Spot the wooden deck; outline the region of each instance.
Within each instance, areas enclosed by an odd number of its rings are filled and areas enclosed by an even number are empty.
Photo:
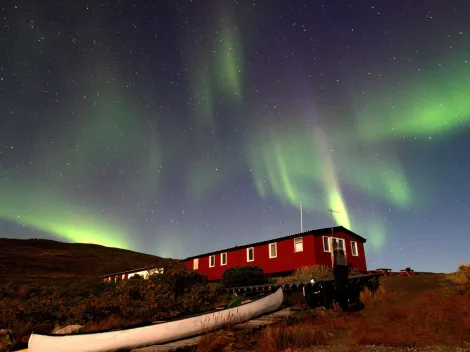
[[[235,325],[230,328],[235,329],[255,329],[260,328],[265,326],[282,320],[298,311],[297,309],[288,308],[284,308],[275,312],[249,320],[249,321]],[[199,344],[203,336],[197,336],[164,344],[163,344],[137,348],[130,351],[133,352],[151,352],[164,351],[169,352],[191,347]]]
[[[270,284],[247,286],[236,287],[226,288],[223,291],[228,294],[232,293],[259,292],[273,292],[279,288],[281,288],[285,291],[300,291],[304,288],[310,288],[315,289],[320,287],[323,285],[330,285],[334,283],[334,278],[316,278],[313,284],[309,281],[299,281],[287,282],[279,284]],[[368,273],[350,276],[348,281],[353,282],[358,280],[369,279],[376,279],[383,274],[380,273]]]

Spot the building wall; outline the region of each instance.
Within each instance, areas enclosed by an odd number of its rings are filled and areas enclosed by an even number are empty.
[[[143,277],[144,279],[148,279],[150,275],[163,273],[163,268],[153,268],[155,269],[150,269],[137,272],[130,273],[126,274],[127,276],[127,278],[131,278],[132,276],[139,275]]]
[[[303,266],[324,265],[328,267],[332,267],[331,253],[324,251],[323,244],[323,236],[316,236],[307,234],[303,236],[303,252],[294,252],[294,239],[286,239],[277,242],[277,258],[269,258],[269,244],[265,244],[254,247],[254,261],[247,262],[247,248],[237,249],[227,252],[227,265],[221,265],[221,253],[215,254],[215,267],[209,267],[209,256],[200,257],[197,272],[207,275],[209,280],[216,280],[220,279],[225,271],[229,268],[237,266],[254,265],[262,268],[266,274],[280,273],[294,270]],[[341,232],[334,232],[333,236],[345,240],[346,251],[348,262],[355,268],[359,270],[367,270],[365,254],[364,248],[364,244],[349,234]],[[352,256],[351,241],[357,242],[358,256]],[[193,270],[194,260],[185,261],[186,268]]]
[[[138,275],[142,276],[144,279],[148,279],[150,275],[157,273],[163,273],[164,268],[152,268],[154,269],[149,269],[136,272],[133,272],[111,275],[107,277],[102,278],[103,283],[104,282],[117,282],[123,280],[129,279],[133,276]]]
[[[358,240],[354,237],[346,233],[340,232],[335,232],[329,237],[333,237],[345,239],[345,244],[346,250],[347,260],[354,268],[359,270],[366,271],[367,269],[365,253],[364,244]],[[325,252],[323,244],[323,236],[319,236],[315,238],[316,257],[319,265],[324,265],[332,268],[332,263],[331,252]],[[357,246],[358,253],[357,257],[352,255],[352,251],[351,242],[356,242]]]
[[[232,267],[250,265],[262,267],[265,273],[268,274],[295,270],[300,267],[313,265],[316,263],[314,243],[314,239],[313,235],[302,235],[303,243],[303,251],[299,252],[294,252],[294,239],[287,239],[276,242],[277,248],[277,258],[269,258],[269,244],[265,244],[254,247],[254,260],[250,262],[247,261],[247,248],[237,249],[227,252],[227,265],[221,265],[221,253],[215,254],[215,267],[209,267],[209,256],[200,257],[197,271],[207,275],[209,280],[217,280],[221,278],[225,270]],[[194,259],[185,262],[188,269],[193,269]]]

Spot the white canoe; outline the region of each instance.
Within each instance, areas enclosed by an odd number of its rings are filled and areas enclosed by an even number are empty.
[[[248,320],[254,317],[271,312],[279,308],[283,300],[283,293],[280,287],[276,292],[248,303],[235,307],[193,316],[159,324],[114,331],[60,335],[31,334],[28,345],[28,352],[98,352],[113,351],[121,349],[130,349],[145,346],[164,343],[212,331],[227,325],[231,325]]]

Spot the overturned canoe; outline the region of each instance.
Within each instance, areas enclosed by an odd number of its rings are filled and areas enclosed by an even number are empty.
[[[129,349],[156,344],[160,344],[212,331],[227,325],[233,325],[263,314],[271,312],[279,308],[283,300],[283,292],[280,287],[276,292],[240,306],[166,322],[160,324],[113,331],[64,335],[31,334],[28,345],[28,352],[56,352],[60,351],[75,352],[98,352],[113,351],[121,349]]]

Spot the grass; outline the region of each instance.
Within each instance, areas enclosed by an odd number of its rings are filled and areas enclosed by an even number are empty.
[[[317,265],[311,266],[304,266],[296,270],[289,276],[284,277],[272,278],[273,283],[283,283],[287,282],[298,281],[302,282],[309,281],[313,278],[322,279],[333,279],[333,274],[331,268],[327,266]],[[357,270],[352,270],[349,275],[351,276],[360,274]]]
[[[329,319],[339,319],[343,322],[334,328],[332,322],[310,320],[310,324],[318,328],[322,327],[329,332],[340,330],[347,333],[347,345],[352,346],[377,345],[399,347],[410,347],[435,345],[456,346],[463,346],[470,341],[470,291],[455,290],[449,289],[449,285],[445,283],[445,277],[436,275],[427,279],[423,277],[403,277],[389,278],[388,285],[382,286],[374,293],[365,288],[361,295],[361,301],[366,304],[366,309],[358,314],[352,314],[346,315],[329,312]],[[460,284],[469,283],[461,278],[468,273],[468,267],[461,266],[455,276]],[[301,337],[306,327],[302,324],[299,328]],[[429,285],[433,280],[437,281],[435,287],[425,285],[425,281]],[[411,280],[416,281],[416,286],[410,285]],[[423,281],[420,286],[425,288],[419,290],[419,281]],[[408,287],[408,291],[402,289]]]
[[[280,284],[287,282],[297,281],[301,281],[303,282],[308,281],[312,278],[320,278],[324,279],[329,278],[334,278],[330,268],[325,266],[316,265],[314,266],[305,266],[300,268],[296,270],[289,276],[274,278],[272,280]]]
[[[197,352],[210,352],[221,351],[226,350],[231,348],[235,342],[234,335],[228,331],[219,331],[211,333],[201,336],[200,342],[194,350]]]
[[[126,320],[115,316],[111,316],[106,319],[101,321],[95,322],[89,322],[84,325],[82,330],[80,331],[83,332],[95,332],[99,331],[115,329],[128,325],[132,325],[133,322],[126,321]]]
[[[330,268],[325,266],[316,265],[314,266],[305,266],[300,268],[293,273],[291,277],[293,281],[308,281],[312,278],[323,278],[332,277],[332,273]]]
[[[354,313],[344,313],[338,310],[308,310],[291,319],[268,326],[250,338],[242,337],[247,339],[245,344],[230,332],[220,332],[215,335],[206,335],[197,351],[228,351],[243,350],[272,352],[277,351],[310,349],[320,345],[323,349],[349,350],[371,345],[389,347],[416,348],[428,346],[467,347],[470,342],[470,292],[468,288],[469,266],[461,266],[457,272],[452,275],[431,274],[412,277],[392,277],[382,278],[383,283],[375,292],[365,289],[361,294],[361,300],[366,306],[365,310]]]
[[[445,275],[435,274],[410,277],[382,277],[379,289],[375,293],[365,289],[361,294],[361,300],[367,307],[361,312],[345,314],[337,310],[303,312],[298,318],[271,325],[259,332],[234,332],[229,326],[225,331],[214,332],[203,336],[196,351],[234,351],[238,350],[277,351],[343,344],[349,348],[370,345],[409,347],[441,345],[449,346],[456,345],[462,346],[470,341],[470,265],[461,265],[455,273]],[[18,283],[20,276],[25,283],[31,281],[41,285],[69,279],[76,281],[142,266],[159,265],[167,260],[161,258],[118,249],[86,244],[71,244],[45,240],[0,240],[0,279]],[[277,278],[279,283],[291,281],[307,281],[313,278],[332,278],[330,268],[322,266],[302,267],[289,277]],[[121,319],[112,316],[102,321],[85,324],[83,331],[95,331],[118,328],[124,325]],[[12,329],[20,339],[31,331],[33,325],[17,323]],[[18,294],[28,288],[18,285]],[[220,297],[224,303],[229,297]]]
[[[304,321],[291,326],[284,322],[271,326],[269,326],[261,332],[258,342],[257,350],[269,352],[274,352],[283,351],[288,348],[306,348],[316,346],[325,345],[329,343],[330,339],[330,335],[325,327],[318,324],[313,324],[309,321]]]
[[[378,344],[392,346],[404,346],[409,347],[429,345],[462,345],[469,341],[470,331],[470,295],[453,294],[449,295],[433,292],[426,292],[406,306],[394,305],[384,307],[381,313],[367,319],[362,319],[360,328],[356,325],[351,327],[350,332],[353,345],[359,345]]]

